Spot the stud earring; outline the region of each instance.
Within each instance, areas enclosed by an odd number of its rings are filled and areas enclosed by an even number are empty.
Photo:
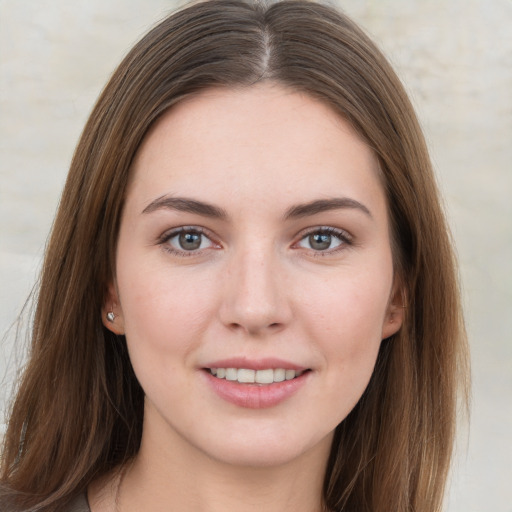
[[[109,311],[106,316],[107,320],[111,323],[113,323],[116,316],[113,311]]]

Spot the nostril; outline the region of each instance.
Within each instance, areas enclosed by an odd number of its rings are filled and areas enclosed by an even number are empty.
[[[238,331],[244,331],[250,334],[255,335],[266,331],[269,332],[277,332],[285,325],[280,322],[275,322],[267,324],[263,322],[259,324],[255,324],[232,322],[228,326],[233,332]]]

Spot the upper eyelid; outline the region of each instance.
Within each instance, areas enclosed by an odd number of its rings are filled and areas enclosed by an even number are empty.
[[[185,226],[180,226],[175,228],[171,228],[163,232],[158,238],[161,241],[167,240],[183,232],[187,231],[200,233],[213,241],[215,237],[209,230],[200,226],[190,225]]]
[[[298,232],[295,238],[301,241],[305,237],[314,233],[322,232],[326,232],[333,235],[339,235],[351,241],[354,237],[350,232],[346,230],[341,228],[337,228],[333,226],[314,226],[316,227],[306,228]]]

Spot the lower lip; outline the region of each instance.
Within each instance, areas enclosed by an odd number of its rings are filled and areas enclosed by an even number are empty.
[[[252,384],[243,384],[236,381],[231,381],[215,377],[205,370],[203,373],[206,377],[209,384],[217,395],[224,400],[240,407],[255,409],[260,409],[273,407],[285,401],[293,395],[304,385],[308,378],[310,371],[306,371],[300,376],[293,379],[281,382],[264,385]]]

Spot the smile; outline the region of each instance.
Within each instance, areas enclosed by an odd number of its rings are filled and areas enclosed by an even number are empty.
[[[242,368],[209,368],[210,373],[218,379],[225,379],[229,381],[236,381],[240,383],[257,384],[266,385],[291,380],[302,375],[302,371],[291,369],[278,368],[274,369],[271,368],[258,370]]]
[[[212,365],[212,367],[204,367],[202,373],[206,378],[206,382],[218,397],[239,407],[254,409],[259,409],[273,407],[288,400],[309,382],[313,372],[309,369],[273,368],[263,367],[259,369],[228,366],[224,367],[216,367]]]

